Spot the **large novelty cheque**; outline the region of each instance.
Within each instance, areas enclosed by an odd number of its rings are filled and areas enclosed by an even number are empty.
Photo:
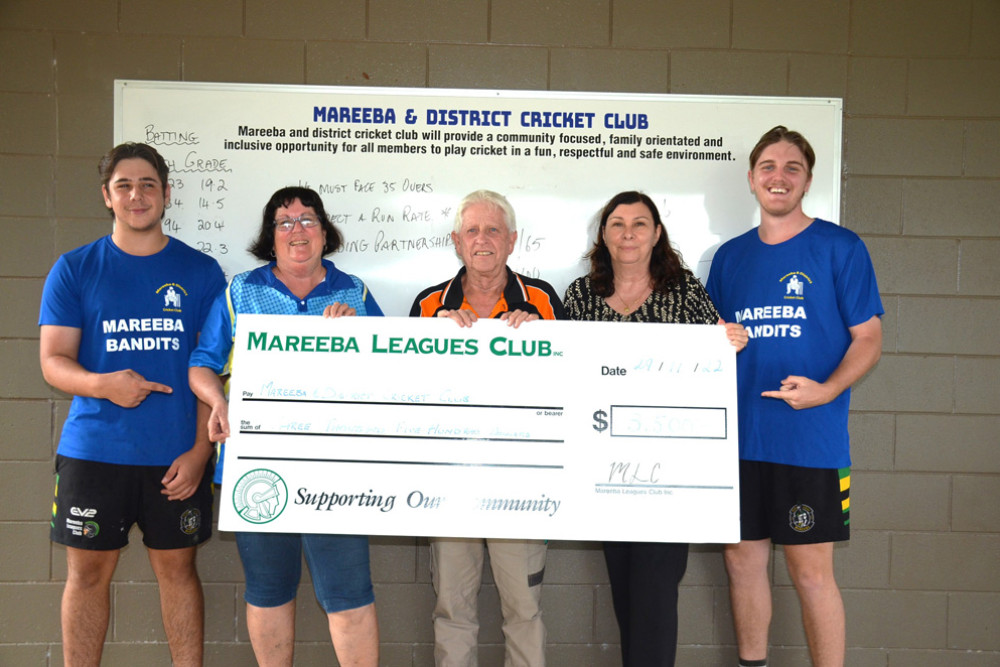
[[[512,328],[496,320],[481,320],[469,329],[437,318],[324,318],[293,316],[241,315],[238,321],[230,395],[231,436],[226,449],[220,523],[221,530],[430,536],[702,542],[735,542],[739,537],[735,354],[721,326],[538,321]]]

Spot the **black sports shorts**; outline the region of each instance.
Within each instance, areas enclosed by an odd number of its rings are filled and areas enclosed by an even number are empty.
[[[800,467],[766,462],[740,460],[741,540],[769,539],[776,544],[812,544],[850,540],[850,506],[849,502],[850,468],[830,469]]]
[[[91,550],[115,550],[126,546],[132,525],[137,523],[143,532],[143,544],[152,549],[173,549],[194,546],[209,539],[212,533],[212,464],[208,464],[197,491],[184,501],[170,501],[161,492],[163,488],[161,481],[169,466],[144,466],[122,465],[90,461],[57,455],[55,492],[50,525],[51,540],[62,545]]]

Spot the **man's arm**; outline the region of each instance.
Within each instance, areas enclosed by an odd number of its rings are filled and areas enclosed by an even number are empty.
[[[208,439],[213,442],[225,441],[229,437],[228,406],[222,381],[218,375],[213,369],[202,366],[191,366],[189,370],[189,382],[191,390],[199,398],[199,411],[203,405],[209,413],[206,418],[207,425],[206,430]]]
[[[206,404],[199,400],[197,404],[196,431],[195,442],[191,449],[179,456],[172,464],[161,481],[164,488],[160,491],[171,500],[185,500],[195,493],[205,472],[205,465],[214,452],[213,444],[209,438],[207,426],[210,412],[210,408]]]
[[[762,397],[782,399],[795,410],[813,407],[831,402],[871,369],[881,356],[882,338],[881,319],[875,315],[865,322],[849,328],[852,341],[839,365],[824,383],[820,383],[802,376],[788,376],[782,382],[780,390],[762,392]]]
[[[40,363],[44,379],[53,387],[71,395],[105,399],[125,408],[137,407],[153,391],[172,393],[172,388],[160,383],[147,381],[143,376],[129,369],[108,373],[98,373],[87,370],[79,363],[78,358],[82,332],[79,328],[44,324],[40,329]]]

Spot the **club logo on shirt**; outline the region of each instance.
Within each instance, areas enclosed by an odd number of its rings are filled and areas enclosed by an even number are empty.
[[[156,290],[156,294],[160,296],[163,300],[163,312],[182,312],[182,296],[188,296],[187,291],[180,285],[176,283],[167,283]]]
[[[798,271],[794,271],[783,276],[779,281],[785,286],[784,298],[794,300],[803,300],[805,297],[805,293],[807,285],[811,285],[813,281],[805,273]]]
[[[789,526],[795,531],[799,533],[803,533],[807,532],[813,528],[815,524],[815,518],[813,509],[810,506],[802,504],[797,504],[790,509],[789,514]]]
[[[237,483],[233,493],[233,504],[238,514],[245,520],[251,523],[261,524],[270,522],[278,517],[283,511],[287,505],[288,495],[287,487],[284,481],[278,474],[266,469],[255,469],[244,474]]]

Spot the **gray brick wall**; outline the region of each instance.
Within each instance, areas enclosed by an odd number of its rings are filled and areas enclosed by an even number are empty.
[[[3,0],[0,12],[0,500],[0,665],[60,665],[59,601],[66,570],[65,553],[47,541],[52,456],[69,401],[43,383],[38,368],[37,306],[44,277],[57,255],[109,231],[108,219],[95,185],[94,164],[112,141],[112,82],[120,78],[310,84],[844,97],[844,224],[862,234],[872,251],[886,308],[884,358],[856,390],[851,424],[855,461],[852,541],[835,552],[848,615],[848,664],[864,667],[982,667],[1000,664],[1000,279],[1000,4],[995,0],[554,0],[542,3],[531,0],[214,0]],[[551,544],[545,598],[551,665],[617,665],[617,635],[599,546],[576,542]],[[430,588],[425,540],[375,537],[372,552],[385,665],[431,666]],[[680,665],[732,664],[736,652],[719,547],[694,547],[681,596]],[[116,574],[105,665],[168,664],[154,580],[137,534]],[[208,665],[252,664],[242,600],[242,577],[232,535],[217,535],[198,555],[206,592]],[[775,554],[774,666],[807,664],[797,603],[780,551]],[[298,620],[299,664],[330,664],[333,659],[323,618],[305,581]],[[488,579],[482,597],[484,667],[503,663],[496,591]]]

